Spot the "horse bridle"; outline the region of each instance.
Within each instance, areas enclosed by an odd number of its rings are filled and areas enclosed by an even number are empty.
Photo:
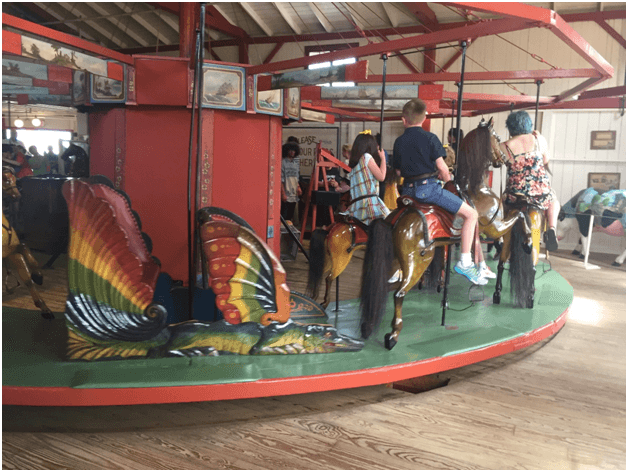
[[[501,140],[499,136],[496,132],[493,126],[492,117],[488,122],[482,118],[477,128],[488,128],[490,135],[494,137],[498,144],[496,148],[491,144],[491,146],[494,156],[497,156],[497,159],[492,162],[493,167],[498,168],[505,163],[506,158],[505,154],[499,146]]]

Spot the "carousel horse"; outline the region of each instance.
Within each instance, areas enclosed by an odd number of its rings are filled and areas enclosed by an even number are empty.
[[[2,218],[2,243],[3,241],[2,251],[3,265],[6,270],[6,278],[4,284],[7,293],[11,293],[22,283],[29,289],[32,298],[35,304],[41,311],[42,316],[46,319],[55,319],[53,314],[39,294],[34,285],[35,284],[41,285],[43,281],[43,275],[39,269],[38,264],[27,246],[20,242],[16,232],[3,213]],[[2,188],[3,194],[10,198],[19,198],[20,194],[16,184],[16,178],[12,169],[8,167],[3,167],[2,180]],[[8,280],[12,273],[7,262],[10,262],[17,271],[18,277],[16,286],[9,288],[8,284]]]
[[[388,280],[399,267],[402,273],[400,284],[394,295],[394,318],[392,324],[392,332],[385,335],[385,347],[391,350],[397,343],[402,327],[402,306],[405,294],[418,283],[435,256],[436,250],[460,242],[461,227],[454,215],[434,205],[421,203],[410,197],[404,196],[399,199],[399,206],[387,218],[375,220],[369,228],[368,241],[362,275],[361,300],[361,322],[362,336],[367,339],[381,322],[388,294]],[[497,167],[503,163],[503,155],[499,147],[499,139],[492,130],[492,119],[487,123],[483,119],[478,128],[468,133],[461,144],[456,182],[446,182],[445,189],[460,195],[478,210],[478,221],[480,232],[495,240],[508,235],[515,226],[522,237],[518,239],[522,250],[530,251],[531,233],[524,213],[514,209],[506,211],[500,199],[485,185],[485,174],[490,164]],[[431,270],[430,278],[442,277],[440,271]]]
[[[329,295],[332,283],[346,268],[356,250],[366,248],[368,226],[357,219],[349,216],[340,214],[338,220],[326,230],[319,229],[313,232],[310,241],[310,263],[308,277],[308,295],[315,299],[317,298],[321,281],[325,279],[325,293],[321,307],[326,308],[330,301]],[[400,196],[398,186],[402,180],[395,172],[389,169],[385,179],[382,183],[385,187],[383,202],[391,211],[397,207],[397,201]]]
[[[559,214],[556,232],[558,241],[564,239],[567,233],[572,230],[579,234],[579,241],[572,254],[585,258],[582,253],[587,244],[589,233],[590,214],[594,214],[594,222],[593,231],[620,237],[625,237],[626,231],[626,190],[612,190],[602,193],[593,188],[588,188],[580,191],[563,206]],[[626,250],[615,259],[612,265],[618,267],[625,262]]]

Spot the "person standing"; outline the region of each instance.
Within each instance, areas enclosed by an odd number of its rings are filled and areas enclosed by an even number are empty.
[[[29,162],[30,166],[33,170],[33,175],[36,176],[44,175],[49,171],[48,165],[48,161],[44,156],[40,155],[38,151],[36,146],[33,145],[29,147],[29,152],[31,155]]]
[[[53,146],[49,145],[45,154],[44,152],[44,156],[48,162],[49,168],[49,172],[52,174],[58,174],[59,172],[58,156],[53,152]]]
[[[401,194],[411,196],[421,202],[435,204],[456,215],[462,217],[464,221],[461,232],[461,260],[453,267],[456,272],[466,277],[473,283],[479,285],[486,285],[489,281],[480,275],[471,258],[471,247],[473,243],[478,216],[477,211],[470,206],[457,196],[443,188],[437,177],[445,183],[452,179],[444,159],[447,154],[438,137],[433,133],[424,130],[421,126],[426,118],[426,103],[419,99],[412,99],[403,106],[402,119],[405,129],[404,133],[395,140],[393,152],[393,168],[397,170],[404,179]]]
[[[300,159],[299,157],[300,149],[298,144],[290,139],[282,147],[281,185],[281,216],[287,221],[293,219],[296,205],[302,193],[299,183],[300,169]]]

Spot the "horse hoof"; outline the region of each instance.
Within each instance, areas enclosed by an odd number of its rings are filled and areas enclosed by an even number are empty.
[[[55,318],[54,314],[50,311],[42,311],[41,314],[43,318],[47,320],[51,320],[55,319]]]
[[[394,348],[397,343],[397,341],[393,339],[391,334],[386,334],[385,337],[385,345],[386,349],[391,350]]]
[[[574,255],[578,256],[578,255],[582,254],[580,252],[574,249],[571,254]]]
[[[532,309],[534,305],[534,299],[529,299],[527,302],[527,307],[528,309]]]
[[[615,261],[612,264],[613,267],[619,267],[623,264],[621,264]]]
[[[580,254],[579,259],[580,259],[584,260],[585,258],[586,257],[582,254]]]
[[[493,296],[493,304],[500,304],[501,300],[501,295],[499,292],[495,292]]]
[[[32,273],[31,275],[31,279],[34,283],[38,285],[42,285],[43,281],[43,275],[40,273]]]

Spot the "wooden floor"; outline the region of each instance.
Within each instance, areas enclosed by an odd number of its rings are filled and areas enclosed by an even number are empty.
[[[449,381],[448,385],[413,395],[385,385],[330,392],[248,400],[122,407],[62,408],[3,407],[3,469],[469,469],[626,469],[626,268],[611,268],[613,257],[594,254],[590,262],[601,265],[603,269],[586,271],[566,253],[552,259],[552,264],[574,287],[576,297],[565,326],[554,338],[509,355],[440,374],[429,380]],[[63,309],[64,269],[45,271],[54,293],[43,291],[53,311]],[[341,281],[341,299],[357,297],[360,260],[356,260]],[[285,263],[292,290],[303,290],[307,267],[301,254],[295,262]],[[26,292],[20,287],[14,295],[3,294],[3,305],[30,306]]]

